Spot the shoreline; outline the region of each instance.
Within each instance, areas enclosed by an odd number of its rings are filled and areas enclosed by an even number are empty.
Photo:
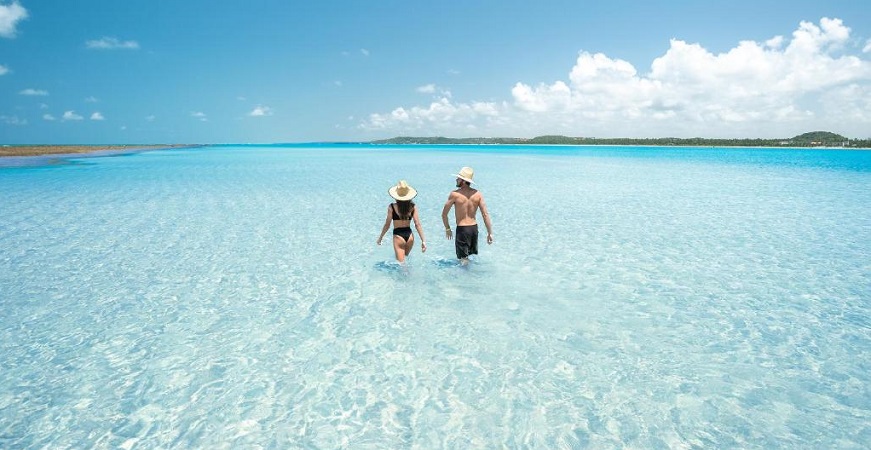
[[[121,155],[157,150],[207,147],[211,145],[222,146],[238,144],[116,144],[112,145],[0,145],[0,167],[30,166],[61,163],[66,159]],[[730,146],[705,145],[619,144],[605,144],[507,143],[389,143],[373,141],[369,142],[322,142],[267,144],[239,144],[247,146],[346,144],[373,147],[459,147],[486,147],[490,146],[515,147],[593,148],[600,147],[623,148],[633,147],[637,148],[680,149],[708,149],[712,148],[729,149],[789,150],[794,151],[821,150],[852,151],[871,151],[871,148],[859,147],[819,146],[744,146],[740,145]]]
[[[420,143],[397,144],[391,143],[363,143],[367,145],[380,146],[426,146],[430,147],[441,146],[500,146],[511,147],[509,146],[528,147],[623,147],[646,148],[673,148],[678,149],[682,148],[693,149],[715,148],[720,149],[769,149],[792,150],[828,150],[869,151],[871,148],[865,147],[818,146],[748,146],[732,145],[728,146],[716,145],[691,145],[633,144],[534,144],[512,143],[508,144],[490,143],[462,143],[458,144],[446,143],[432,143],[434,144]]]

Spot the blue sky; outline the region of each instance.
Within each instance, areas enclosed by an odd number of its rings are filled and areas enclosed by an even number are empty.
[[[161,0],[0,0],[0,143],[175,143],[361,141],[397,136],[533,136],[549,134],[604,137],[788,137],[809,131],[826,130],[857,138],[871,138],[871,8],[865,0],[606,1],[602,2],[490,0],[397,1]]]

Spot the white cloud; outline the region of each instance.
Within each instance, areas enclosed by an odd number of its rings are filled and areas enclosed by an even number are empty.
[[[62,120],[67,121],[78,121],[83,120],[82,116],[75,113],[74,111],[70,110],[63,113]]]
[[[361,48],[360,51],[362,55],[368,57],[370,54],[369,50],[365,49],[366,48]]]
[[[10,70],[6,67],[2,65],[0,65],[0,76],[7,74]]]
[[[454,102],[446,96],[427,107],[396,108],[391,113],[373,114],[360,125],[362,129],[400,134],[416,131],[426,134],[448,133],[460,136],[474,131],[482,135],[526,136],[557,133],[576,136],[625,137],[701,136],[712,137],[786,137],[830,125],[831,130],[850,136],[864,137],[871,128],[870,113],[866,113],[871,95],[871,62],[849,54],[850,30],[841,20],[823,18],[818,25],[802,21],[790,39],[775,37],[764,42],[742,41],[725,53],[713,54],[700,44],[673,39],[665,53],[652,61],[648,72],[642,74],[629,62],[600,53],[580,52],[566,79],[534,84],[518,81],[510,91],[511,100],[506,102]]]
[[[86,47],[90,49],[130,49],[132,50],[139,49],[139,45],[137,41],[120,41],[119,39],[112,37],[104,37],[97,40],[90,40],[86,42]]]
[[[867,53],[871,52],[871,39],[868,39],[866,42],[864,47],[862,51],[864,52],[862,53]]]
[[[451,99],[452,95],[450,91],[444,88],[440,88],[434,84],[428,84],[417,87],[415,91],[419,93],[434,95],[434,97],[439,98]]]
[[[95,112],[90,116],[90,120],[96,121],[100,121],[105,120],[104,116],[99,112]]]
[[[204,122],[208,121],[206,114],[202,112],[193,112],[192,111],[191,116],[197,118],[201,121]]]
[[[27,120],[19,118],[17,115],[13,116],[0,115],[0,121],[7,125],[22,126],[27,125]]]
[[[534,89],[521,83],[517,83],[511,91],[517,105],[523,110],[535,112],[546,112],[555,105],[560,104],[564,106],[571,100],[571,91],[567,85],[562,81],[558,81],[551,86],[542,84]]]
[[[454,104],[447,98],[442,98],[426,107],[414,107],[407,109],[400,107],[387,114],[371,114],[367,122],[363,125],[364,129],[380,130],[395,129],[433,132],[441,130],[450,130],[458,127],[466,129],[482,129],[474,123],[498,117],[499,111],[498,104],[479,102]]]
[[[42,102],[39,106],[40,109],[47,109],[50,107],[47,104],[43,103]]]
[[[31,96],[47,96],[49,95],[47,91],[43,90],[29,88],[23,90],[19,92],[20,95]]]
[[[16,0],[11,5],[0,5],[0,37],[13,38],[16,34],[16,27],[18,22],[27,18],[28,14],[27,10],[20,5]]]
[[[272,115],[272,111],[270,107],[266,106],[259,105],[253,109],[248,115],[253,117],[270,116]]]
[[[778,49],[782,47],[784,40],[783,36],[776,36],[766,41],[765,42],[765,46],[772,49]]]
[[[93,96],[88,96],[90,97],[85,98],[85,102],[88,103],[97,103],[99,100]]]
[[[49,114],[45,114],[41,117],[45,120],[48,121],[55,121],[56,119],[53,115]]]

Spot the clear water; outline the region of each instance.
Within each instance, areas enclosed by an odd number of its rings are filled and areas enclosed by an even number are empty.
[[[788,448],[865,449],[871,440],[871,152],[737,149],[433,147],[299,146],[209,147],[70,160],[65,164],[0,169],[0,448],[634,448]],[[458,168],[471,165],[494,219],[495,239],[467,269],[455,264],[452,244],[443,238],[440,213]],[[388,202],[387,189],[402,177],[415,187],[429,249],[424,255],[417,246],[406,269],[395,266],[390,245],[375,246]]]

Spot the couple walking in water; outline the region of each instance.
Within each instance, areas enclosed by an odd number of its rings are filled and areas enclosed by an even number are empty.
[[[477,212],[480,211],[487,230],[487,243],[492,245],[493,239],[491,220],[482,194],[477,190],[472,188],[474,173],[471,167],[463,167],[456,176],[456,189],[450,193],[442,211],[442,219],[445,229],[445,235],[448,240],[454,239],[457,258],[464,264],[468,264],[468,257],[473,254],[477,254],[478,229],[476,219]],[[393,225],[393,246],[397,261],[403,263],[412,250],[414,242],[411,226],[412,221],[421,240],[421,249],[424,253],[427,248],[416,205],[411,201],[417,194],[416,190],[407,184],[406,180],[402,180],[388,190],[389,195],[397,201],[388,205],[386,220],[376,244],[380,245],[392,222]],[[452,207],[454,211],[456,230],[455,236],[450,226],[448,213]]]

